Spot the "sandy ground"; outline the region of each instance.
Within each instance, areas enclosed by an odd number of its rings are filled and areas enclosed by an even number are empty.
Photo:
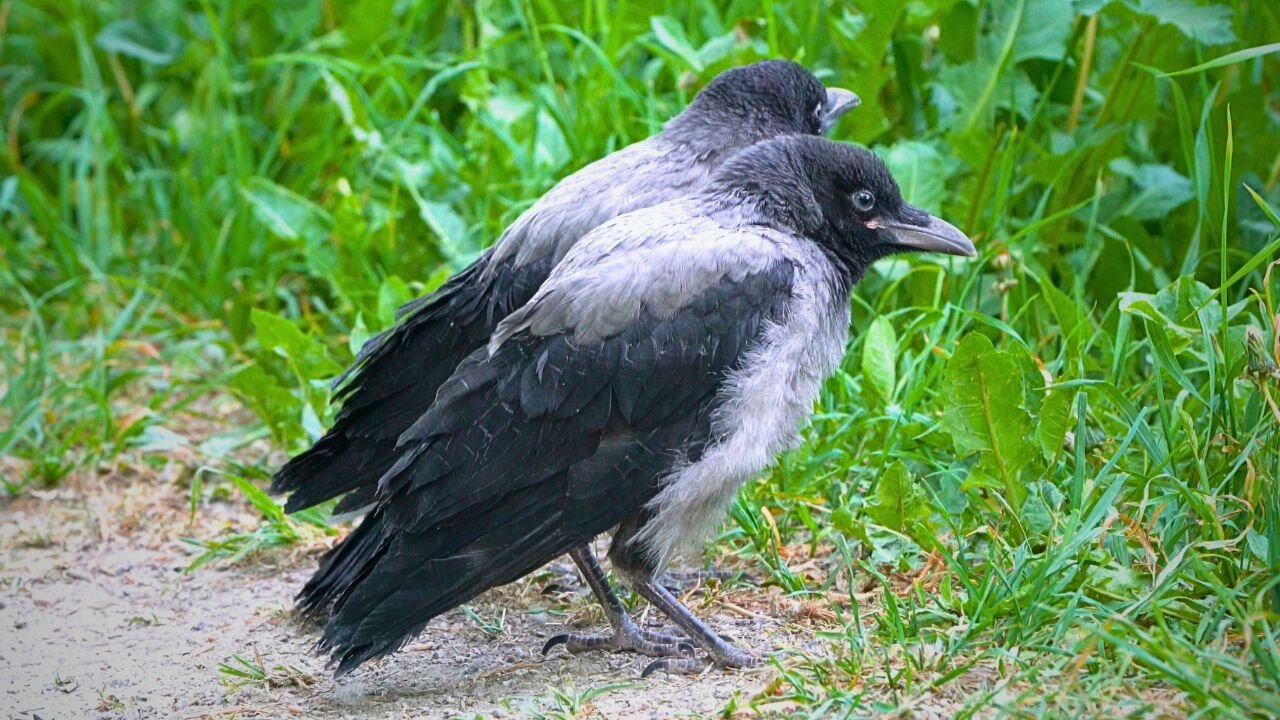
[[[488,631],[459,610],[437,619],[403,652],[365,667],[336,683],[309,649],[317,629],[300,625],[288,612],[291,599],[314,564],[318,543],[306,551],[276,551],[230,568],[210,566],[185,574],[192,554],[180,537],[209,531],[209,527],[189,527],[185,499],[175,482],[159,493],[155,485],[118,478],[65,487],[0,506],[0,718],[206,718],[261,717],[371,718],[521,717],[568,709],[581,717],[658,718],[719,713],[737,696],[741,706],[770,682],[775,670],[713,671],[694,677],[638,677],[648,659],[624,654],[538,655],[544,640],[572,625],[601,627],[600,616],[568,563],[553,564],[548,571],[485,595],[471,607],[482,619],[502,619],[501,629]],[[772,619],[769,591],[747,588],[702,604],[695,592],[691,605],[716,628],[761,652],[785,645],[819,651],[809,626]],[[238,655],[267,669],[267,681],[238,683],[218,669]],[[214,522],[253,524],[253,515],[233,502],[224,502]],[[582,701],[583,695],[603,688],[604,692]]]

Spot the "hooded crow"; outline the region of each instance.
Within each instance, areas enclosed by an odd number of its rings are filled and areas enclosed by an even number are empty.
[[[630,650],[658,657],[645,671],[691,672],[707,666],[742,667],[757,664],[758,658],[725,642],[654,579],[676,550],[706,537],[744,482],[798,442],[798,430],[809,420],[821,382],[839,365],[848,339],[850,290],[874,260],[899,252],[930,251],[972,256],[975,247],[958,229],[906,203],[883,162],[867,150],[810,136],[790,136],[763,141],[735,155],[694,195],[619,216],[590,232],[570,249],[530,301],[501,321],[486,346],[468,355],[441,387],[436,402],[404,432],[396,460],[378,484],[376,505],[311,580],[330,591],[334,604],[318,648],[330,654],[339,675],[401,647],[433,618],[490,588],[516,580],[561,554],[572,553],[605,606],[612,632],[601,636],[570,634],[552,638],[545,648]],[[606,586],[586,543],[613,530],[610,558],[619,577],[678,626],[684,637],[640,630]]]
[[[290,493],[285,510],[293,512],[345,495],[335,511],[343,514],[365,508],[374,498],[378,481],[398,458],[397,440],[433,403],[439,388],[462,359],[488,341],[496,324],[530,298],[569,249],[587,232],[620,214],[694,193],[705,185],[712,171],[739,149],[780,134],[823,134],[860,101],[854,93],[838,88],[827,88],[803,67],[792,62],[771,60],[729,70],[712,80],[682,113],[668,122],[660,133],[590,164],[557,184],[508,228],[493,247],[436,292],[402,307],[399,323],[367,343],[337,385],[335,400],[343,403],[332,428],[311,448],[292,459],[275,474],[271,488],[274,493]]]

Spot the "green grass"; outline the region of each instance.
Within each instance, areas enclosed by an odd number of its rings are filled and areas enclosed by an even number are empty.
[[[189,446],[209,469],[192,473],[193,513],[222,492],[246,493],[267,519],[258,532],[197,540],[212,558],[266,551],[319,530],[284,517],[253,489],[272,465],[240,450],[262,436],[296,452],[320,431],[328,417],[326,380],[400,303],[461,267],[557,178],[660,127],[716,71],[763,57],[793,57],[864,98],[836,135],[883,152],[913,201],[950,219],[974,236],[982,255],[973,262],[923,258],[881,264],[855,293],[853,340],[844,370],[828,383],[807,441],[743,494],[716,549],[756,558],[780,588],[832,604],[840,618],[820,654],[781,653],[777,684],[737,712],[790,700],[801,714],[879,714],[957,692],[962,713],[1052,717],[1179,714],[1240,718],[1280,716],[1280,404],[1276,260],[1280,217],[1280,12],[1273,3],[1177,0],[921,2],[585,2],[316,1],[276,7],[242,0],[148,3],[0,2],[0,389],[0,472],[9,495],[127,459],[162,467],[174,446]],[[805,545],[821,558],[822,573],[792,571],[785,558]],[[231,396],[258,420],[246,425],[214,409]]]

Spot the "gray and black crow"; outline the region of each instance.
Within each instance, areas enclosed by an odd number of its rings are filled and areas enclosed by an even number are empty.
[[[603,602],[613,631],[601,636],[563,635],[549,641],[575,652],[593,649],[629,650],[658,657],[645,671],[694,672],[710,661],[726,668],[754,665],[758,658],[722,640],[654,579],[676,549],[705,537],[745,481],[798,441],[798,431],[809,419],[821,383],[840,363],[848,338],[850,290],[874,261],[897,252],[930,251],[972,256],[975,247],[957,228],[905,203],[883,161],[864,149],[807,135],[762,141],[732,157],[697,194],[619,216],[590,232],[569,250],[531,300],[500,322],[486,346],[470,353],[441,387],[435,404],[403,434],[397,459],[377,486],[377,503],[308,584],[327,588],[334,604],[318,648],[331,654],[339,675],[402,646],[435,617],[486,590],[516,580],[563,553],[572,553]],[[610,560],[621,579],[673,621],[686,636],[642,631],[628,616],[585,547],[595,536],[613,530]]]
[[[497,323],[530,299],[557,263],[580,238],[595,227],[623,213],[690,194],[704,187],[712,171],[737,150],[776,135],[825,133],[859,101],[854,92],[825,86],[795,62],[771,60],[729,70],[716,77],[658,134],[594,162],[558,183],[509,227],[493,247],[436,292],[405,306],[395,327],[367,342],[340,384],[335,399],[343,404],[331,429],[314,446],[290,460],[274,476],[271,491],[290,494],[285,507],[290,513],[344,495],[335,512],[346,513],[367,506],[374,498],[379,480],[397,459],[399,436],[431,407],[439,388],[462,359],[488,341]]]

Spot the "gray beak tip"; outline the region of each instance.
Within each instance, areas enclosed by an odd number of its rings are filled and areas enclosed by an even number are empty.
[[[858,95],[848,90],[836,87],[827,88],[827,97],[824,108],[821,124],[821,129],[824,135],[834,127],[841,117],[862,103]]]
[[[973,258],[977,256],[976,248],[970,239],[966,236],[962,235],[944,240],[946,248],[940,248],[936,251],[957,256]]]

